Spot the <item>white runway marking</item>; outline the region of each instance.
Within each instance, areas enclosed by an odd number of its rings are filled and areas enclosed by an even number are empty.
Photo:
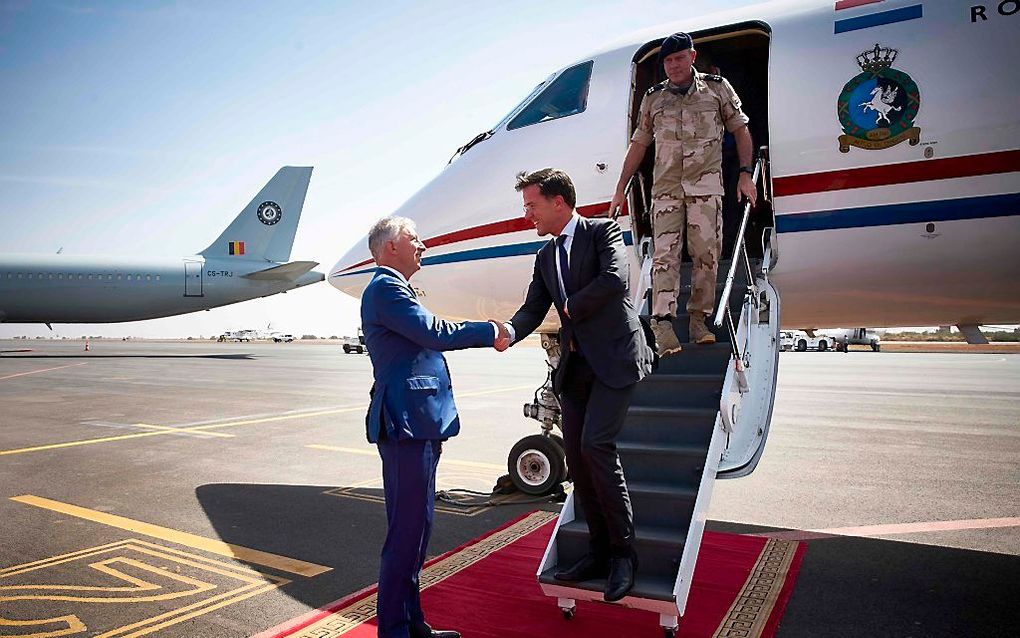
[[[82,363],[79,363],[66,365],[43,369],[9,375],[0,377],[0,380],[4,380],[13,378],[41,373],[56,370],[72,367],[86,365],[87,361]]]
[[[778,532],[771,532],[753,535],[783,540],[813,540],[843,536],[866,537],[873,537],[902,534],[999,528],[1020,526],[1020,517],[1009,517],[1007,518],[975,519],[889,524],[809,530],[793,530]]]

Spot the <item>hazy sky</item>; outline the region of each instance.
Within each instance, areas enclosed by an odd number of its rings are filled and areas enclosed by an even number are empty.
[[[455,149],[479,132],[488,129],[550,73],[630,31],[753,1],[632,0],[614,3],[594,1],[450,2],[93,2],[0,0],[0,190],[3,206],[0,252],[63,252],[179,256],[195,254],[214,240],[281,165],[315,166],[291,259],[318,260],[324,273],[364,234],[372,222],[391,212],[440,171]],[[179,317],[123,324],[53,326],[0,323],[0,337],[19,335],[194,336],[265,325],[296,334],[352,334],[358,323],[357,302],[323,283],[286,294]]]

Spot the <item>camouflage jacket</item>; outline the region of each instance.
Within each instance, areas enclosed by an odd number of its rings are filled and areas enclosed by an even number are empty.
[[[653,86],[642,99],[637,126],[631,140],[649,146],[654,139],[656,150],[652,196],[676,198],[691,196],[723,195],[721,174],[722,140],[725,131],[733,132],[746,125],[750,119],[742,112],[740,99],[728,81],[717,75],[704,74],[694,71],[694,81],[685,94],[677,94],[672,91],[668,80]]]

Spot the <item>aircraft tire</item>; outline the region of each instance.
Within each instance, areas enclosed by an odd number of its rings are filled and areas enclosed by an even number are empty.
[[[562,448],[548,436],[537,434],[525,437],[515,444],[508,455],[508,472],[512,482],[522,492],[529,495],[538,496],[550,494],[560,482],[560,478],[563,472],[564,460]]]

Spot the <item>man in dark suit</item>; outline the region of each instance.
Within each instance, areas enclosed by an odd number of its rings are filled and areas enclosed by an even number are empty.
[[[550,235],[554,238],[539,250],[525,302],[506,326],[515,343],[532,332],[542,323],[551,305],[555,306],[561,322],[560,337],[561,358],[552,383],[561,406],[566,457],[572,473],[575,493],[584,511],[589,529],[590,553],[574,565],[554,574],[560,580],[574,581],[608,577],[604,598],[613,602],[624,597],[633,585],[637,561],[631,547],[634,534],[633,516],[622,467],[614,443],[621,428],[636,383],[650,373],[654,354],[647,344],[643,328],[628,295],[628,260],[621,229],[614,220],[581,218],[574,210],[576,199],[572,180],[560,170],[546,169],[518,177],[516,189],[522,193],[526,219],[534,224],[539,236]]]
[[[436,471],[443,441],[459,433],[459,419],[454,401],[448,366],[440,351],[489,346],[505,351],[509,342],[493,322],[450,323],[433,315],[419,303],[408,281],[419,268],[425,245],[418,239],[412,220],[392,216],[378,222],[369,234],[369,246],[378,268],[362,297],[362,327],[375,374],[366,424],[368,441],[377,444],[382,461],[388,529],[381,556],[377,604],[378,634],[380,638],[460,638],[456,631],[435,631],[426,623],[419,599],[419,574],[424,563],[433,520]]]

